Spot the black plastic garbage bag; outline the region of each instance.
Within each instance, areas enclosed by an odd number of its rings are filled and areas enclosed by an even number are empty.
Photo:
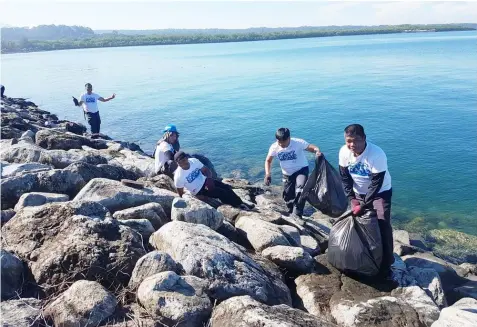
[[[339,174],[333,166],[321,155],[315,159],[315,167],[308,179],[304,187],[300,201],[307,200],[311,205],[325,214],[332,217],[338,217],[344,213],[348,206],[348,201],[343,188],[341,178]]]
[[[213,164],[205,155],[199,154],[195,153],[197,154],[194,154],[190,155],[190,157],[198,159],[200,162],[210,170],[212,174],[212,178],[217,179],[218,177],[218,175]]]
[[[342,271],[350,271],[369,276],[373,276],[378,274],[382,259],[383,252],[379,226],[376,212],[373,210],[368,210],[361,216],[353,217],[350,210],[334,222],[329,235],[327,257],[330,264]]]

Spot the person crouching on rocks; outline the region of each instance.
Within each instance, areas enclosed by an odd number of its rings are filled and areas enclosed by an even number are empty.
[[[172,178],[175,170],[177,169],[177,164],[174,160],[174,155],[180,148],[179,140],[178,139],[180,135],[175,125],[169,123],[164,129],[162,138],[157,143],[154,155],[155,161],[155,174],[163,174],[167,175]]]
[[[111,97],[107,98],[106,99],[97,94],[92,92],[93,89],[91,83],[86,83],[85,86],[86,92],[81,95],[77,105],[82,107],[87,117],[88,124],[91,126],[92,137],[97,137],[100,132],[100,128],[101,122],[97,101],[107,102],[115,98],[114,92]]]
[[[295,214],[300,217],[302,217],[305,201],[299,201],[302,192],[309,175],[308,161],[306,157],[305,151],[315,153],[317,157],[321,155],[320,149],[315,145],[311,144],[300,138],[291,138],[289,128],[280,128],[276,131],[275,136],[277,141],[270,146],[268,154],[265,161],[265,172],[264,185],[270,185],[271,181],[271,166],[274,156],[279,159],[283,175],[284,188],[282,196],[288,208],[288,212]]]
[[[204,196],[218,199],[223,203],[246,210],[250,209],[251,207],[244,203],[239,196],[235,194],[232,188],[221,182],[210,177],[212,172],[197,159],[193,158],[189,158],[187,154],[182,151],[178,151],[174,156],[174,160],[178,163],[178,167],[174,174],[174,183],[180,198],[184,193],[184,188],[193,195],[196,196]]]
[[[1,98],[4,98],[5,97],[4,92],[5,92],[5,88],[4,85],[0,85],[0,92]]]

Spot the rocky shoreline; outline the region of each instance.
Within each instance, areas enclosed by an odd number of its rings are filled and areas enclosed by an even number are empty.
[[[395,230],[395,247],[394,282],[345,275],[328,264],[325,252],[330,225],[327,216],[309,209],[303,220],[296,220],[283,214],[285,210],[276,188],[250,184],[247,180],[223,179],[242,199],[256,204],[256,211],[242,211],[215,201],[203,202],[191,197],[177,198],[172,180],[165,176],[154,176],[154,161],[134,143],[113,140],[106,136],[91,140],[83,125],[62,120],[24,99],[7,98],[2,101],[1,158],[2,162],[1,199],[2,248],[1,257],[2,288],[1,297],[2,326],[295,326],[299,327],[330,326],[460,326],[475,326],[477,319],[477,266],[473,263],[454,264],[437,257],[423,245],[419,237],[402,230]]]

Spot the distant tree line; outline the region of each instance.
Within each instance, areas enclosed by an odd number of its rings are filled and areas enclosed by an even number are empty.
[[[25,39],[30,40],[50,40],[71,39],[87,37],[94,37],[95,33],[91,28],[79,26],[53,25],[40,25],[32,28],[24,27],[5,27],[1,28],[2,41],[20,41]]]
[[[338,36],[353,35],[380,34],[417,32],[425,31],[430,32],[461,31],[476,30],[472,27],[449,24],[443,25],[406,25],[384,26],[357,28],[334,28],[278,29],[269,29],[265,32],[252,32],[244,33],[232,32],[219,34],[193,31],[189,34],[178,34],[126,35],[116,31],[96,35],[90,28],[73,27],[80,35],[72,37],[71,36],[48,40],[23,37],[15,41],[2,38],[1,47],[1,52],[6,53],[88,48],[115,47],[131,46],[209,43],[235,42],[305,38]],[[58,35],[67,31],[63,26],[58,26],[64,32],[52,33]]]

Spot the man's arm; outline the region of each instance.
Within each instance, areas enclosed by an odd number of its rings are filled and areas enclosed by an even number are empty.
[[[78,105],[78,106],[82,106],[85,102],[84,103],[83,99],[84,98],[82,94],[79,98]]]
[[[182,196],[184,193],[184,189],[182,188],[177,188],[177,190],[179,197],[183,197]]]
[[[339,168],[342,181],[344,190],[346,195],[350,201],[356,198],[353,190],[353,180],[349,172],[348,167],[344,167],[340,165]]]
[[[201,171],[206,177],[211,178],[212,176],[212,174],[210,170],[205,166],[204,165],[201,169]]]
[[[106,98],[100,97],[97,99],[102,102],[107,102],[115,98],[115,94],[113,93],[114,94],[110,97],[105,99]]]
[[[264,184],[268,186],[271,182],[271,165],[273,160],[273,156],[271,155],[267,155],[265,162],[265,173]]]
[[[386,172],[382,172],[376,173],[371,174],[371,182],[368,188],[368,190],[366,194],[363,206],[364,207],[371,205],[382,186]]]
[[[305,149],[307,151],[314,153],[318,156],[322,155],[321,154],[321,152],[319,148],[319,147],[313,144],[309,144]]]

